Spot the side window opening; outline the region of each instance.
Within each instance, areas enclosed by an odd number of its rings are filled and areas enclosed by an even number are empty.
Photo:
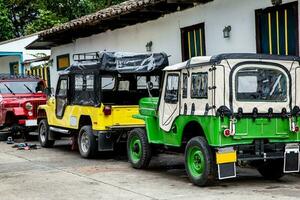
[[[183,75],[183,81],[182,94],[182,98],[187,98],[188,84],[188,76],[185,72]]]
[[[191,82],[191,98],[203,98],[207,99],[208,97],[208,73],[206,72],[201,72],[199,73],[192,73]]]
[[[76,105],[95,105],[98,100],[96,100],[94,89],[94,75],[92,74],[85,75],[81,74],[77,74],[74,78],[74,94],[72,99],[72,103]]]
[[[149,81],[152,85],[153,86],[152,89],[159,89],[159,76],[149,76],[151,77],[143,76],[137,76],[137,89],[147,89],[148,86],[147,85]]]
[[[101,78],[100,76],[101,82],[101,89],[104,90],[113,90],[115,87],[115,78],[112,76],[102,76]]]
[[[59,87],[57,93],[57,95],[63,97],[67,96],[68,80],[66,79],[61,79],[59,83]]]
[[[171,74],[167,76],[167,80],[165,92],[165,102],[168,103],[172,103],[174,104],[178,102],[178,97],[179,79],[179,75],[175,74]]]
[[[75,75],[75,91],[83,91],[83,75]]]
[[[86,89],[85,87],[86,91],[94,91],[94,75],[87,75],[86,78]]]

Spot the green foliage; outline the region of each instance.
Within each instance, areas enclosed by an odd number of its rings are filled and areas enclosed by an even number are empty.
[[[26,25],[36,18],[38,8],[40,0],[3,0],[7,9],[10,11],[8,16],[11,20],[13,24],[13,28],[14,34],[17,37],[24,35],[24,30]]]
[[[65,18],[58,17],[56,14],[51,12],[51,11],[39,9],[38,12],[38,14],[35,20],[26,25],[25,30],[25,34],[31,34],[37,32],[41,30],[47,29],[66,21],[68,20]]]
[[[4,4],[3,0],[0,0],[0,41],[6,40],[11,38],[14,37],[13,29],[13,25],[11,19],[9,17],[9,13],[8,9],[4,6]]]
[[[97,11],[106,7],[107,7],[121,2],[125,0],[0,0],[0,40],[4,40],[9,39],[36,32],[53,27],[54,26],[77,18]]]

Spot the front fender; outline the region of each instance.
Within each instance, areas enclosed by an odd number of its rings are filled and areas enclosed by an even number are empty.
[[[48,106],[46,105],[42,105],[38,106],[37,114],[37,118],[47,118],[47,114]]]

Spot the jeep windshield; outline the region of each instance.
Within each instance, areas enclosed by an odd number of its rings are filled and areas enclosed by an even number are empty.
[[[287,101],[287,75],[282,71],[278,69],[271,68],[253,67],[247,67],[239,70],[236,74],[235,82],[236,100],[241,101],[256,101],[277,102],[283,102]]]
[[[40,82],[30,81],[9,81],[5,82],[0,82],[0,93],[3,94],[28,94],[35,93],[41,91],[43,91],[43,84],[40,84]]]

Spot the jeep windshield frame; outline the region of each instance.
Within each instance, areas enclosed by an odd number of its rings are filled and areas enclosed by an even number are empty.
[[[44,92],[44,88],[39,88],[42,86],[38,84],[42,81],[36,80],[38,81],[4,81],[0,82],[0,94],[33,94],[39,92],[37,91],[41,91]],[[44,84],[43,87],[45,87]]]

